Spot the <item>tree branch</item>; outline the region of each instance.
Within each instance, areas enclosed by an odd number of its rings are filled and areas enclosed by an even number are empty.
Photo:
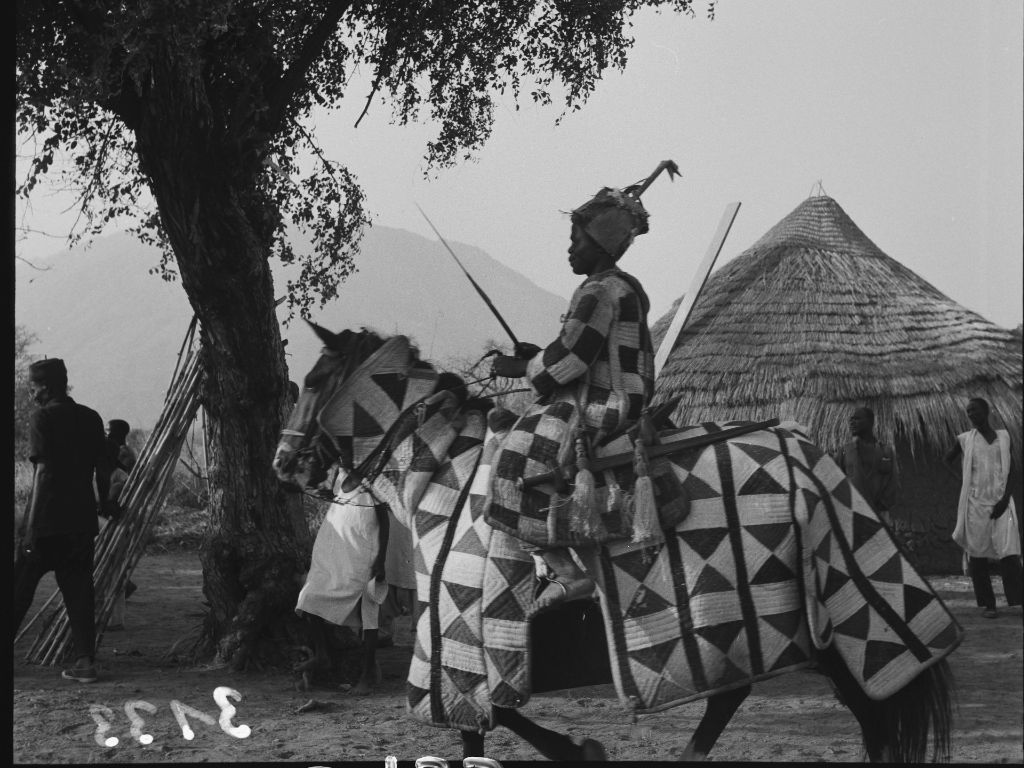
[[[371,91],[366,100],[366,102],[362,111],[358,117],[353,127],[357,128],[359,124],[368,111],[370,107],[372,100],[378,91],[383,76],[382,72],[379,72],[372,87]]]
[[[134,128],[138,121],[141,107],[139,98],[130,87],[126,73],[121,73],[119,91],[101,105],[108,110],[119,117],[124,124],[130,128]],[[97,36],[102,35],[104,30],[104,22],[101,14],[88,10],[75,0],[64,0],[64,5],[69,9],[69,15],[88,35]],[[117,45],[111,49],[109,72],[114,73],[128,55],[123,46]]]
[[[337,178],[333,168],[319,145],[305,127],[301,125],[298,121],[293,120],[292,124],[302,135],[310,149],[315,153],[324,167],[336,182]],[[339,189],[341,188],[339,183]]]
[[[290,63],[284,73],[271,88],[268,103],[268,112],[267,125],[270,132],[275,133],[283,118],[285,107],[294,94],[306,80],[306,75],[319,56],[328,40],[335,31],[340,20],[352,5],[352,0],[335,0],[305,40],[295,60]]]
[[[353,126],[357,129],[359,124],[370,108],[372,100],[377,93],[386,73],[391,72],[397,52],[397,31],[392,27],[387,30],[384,43],[380,50],[375,79],[363,109]]]
[[[49,266],[41,267],[37,265],[30,260],[25,257],[16,254],[15,259],[27,265],[33,269],[43,272],[48,271],[52,268]]]
[[[94,194],[94,190],[99,187],[103,172],[103,167],[106,161],[108,149],[114,127],[114,122],[112,118],[108,123],[93,169],[92,174],[87,186],[76,202],[79,207],[76,219],[71,229],[72,233],[76,229]],[[92,218],[91,213],[88,217],[91,224]]]

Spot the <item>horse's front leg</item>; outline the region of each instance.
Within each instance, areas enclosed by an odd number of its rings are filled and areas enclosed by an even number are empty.
[[[516,710],[496,707],[495,718],[497,723],[508,728],[532,745],[545,757],[552,760],[593,761],[603,761],[607,759],[604,749],[600,742],[587,738],[578,742],[565,735],[545,728],[527,718]]]
[[[708,696],[705,712],[689,743],[679,759],[683,761],[704,761],[708,754],[740,705],[750,693],[752,687],[748,686]]]

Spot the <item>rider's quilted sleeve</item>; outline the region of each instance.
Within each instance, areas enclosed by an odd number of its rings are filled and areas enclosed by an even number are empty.
[[[615,301],[602,281],[587,281],[575,290],[559,336],[531,361],[526,374],[537,393],[544,395],[583,376],[596,361],[606,346],[607,336],[615,315]]]

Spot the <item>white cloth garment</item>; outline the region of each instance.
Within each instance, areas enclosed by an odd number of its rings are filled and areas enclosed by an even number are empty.
[[[387,597],[388,583],[370,578],[370,570],[379,550],[378,527],[372,497],[359,489],[346,495],[340,491],[344,473],[340,473],[335,485],[335,496],[347,503],[332,503],[321,525],[313,546],[311,566],[297,600],[296,610],[315,615],[335,625],[360,626],[364,629],[378,629],[380,606]],[[354,611],[362,597],[360,614]]]
[[[1019,528],[1014,503],[1011,496],[1006,512],[995,521],[990,516],[994,505],[1002,496],[1006,486],[1010,465],[1010,438],[1007,430],[996,430],[997,440],[990,445],[976,429],[957,436],[962,452],[962,484],[953,539],[969,557],[998,559],[1021,554]]]

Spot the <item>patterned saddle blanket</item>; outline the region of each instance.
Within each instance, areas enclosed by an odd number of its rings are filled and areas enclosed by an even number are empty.
[[[833,645],[870,698],[884,699],[957,647],[963,632],[942,602],[901,553],[888,531],[834,462],[807,439],[798,425],[788,424],[673,457],[671,463],[690,500],[689,514],[657,544],[610,542],[580,553],[598,584],[613,679],[622,704],[635,713],[650,713],[813,664],[814,650]],[[532,695],[530,631],[535,564],[516,539],[488,524],[483,513],[496,437],[478,424],[472,440],[465,438],[427,488],[415,512],[414,541],[419,606],[414,653],[408,676],[408,708],[414,718],[436,726],[482,731],[494,727],[493,707],[520,707]],[[695,435],[730,425],[691,427],[679,436]]]
[[[536,405],[520,419],[506,420],[510,430],[488,464],[491,483],[484,513],[491,526],[524,541],[540,546],[587,546],[606,542],[650,538],[652,529],[672,527],[684,517],[688,508],[685,493],[665,458],[636,458],[592,473],[587,503],[577,503],[572,487],[551,481],[524,486],[521,479],[548,473],[557,474],[569,464],[576,464],[573,454],[576,403],[570,395],[564,395],[552,402]],[[633,424],[629,431],[607,436],[587,451],[595,459],[636,454],[639,424]],[[647,520],[639,510],[644,508],[637,481],[641,474],[650,481]],[[492,411],[491,419],[505,418]]]

